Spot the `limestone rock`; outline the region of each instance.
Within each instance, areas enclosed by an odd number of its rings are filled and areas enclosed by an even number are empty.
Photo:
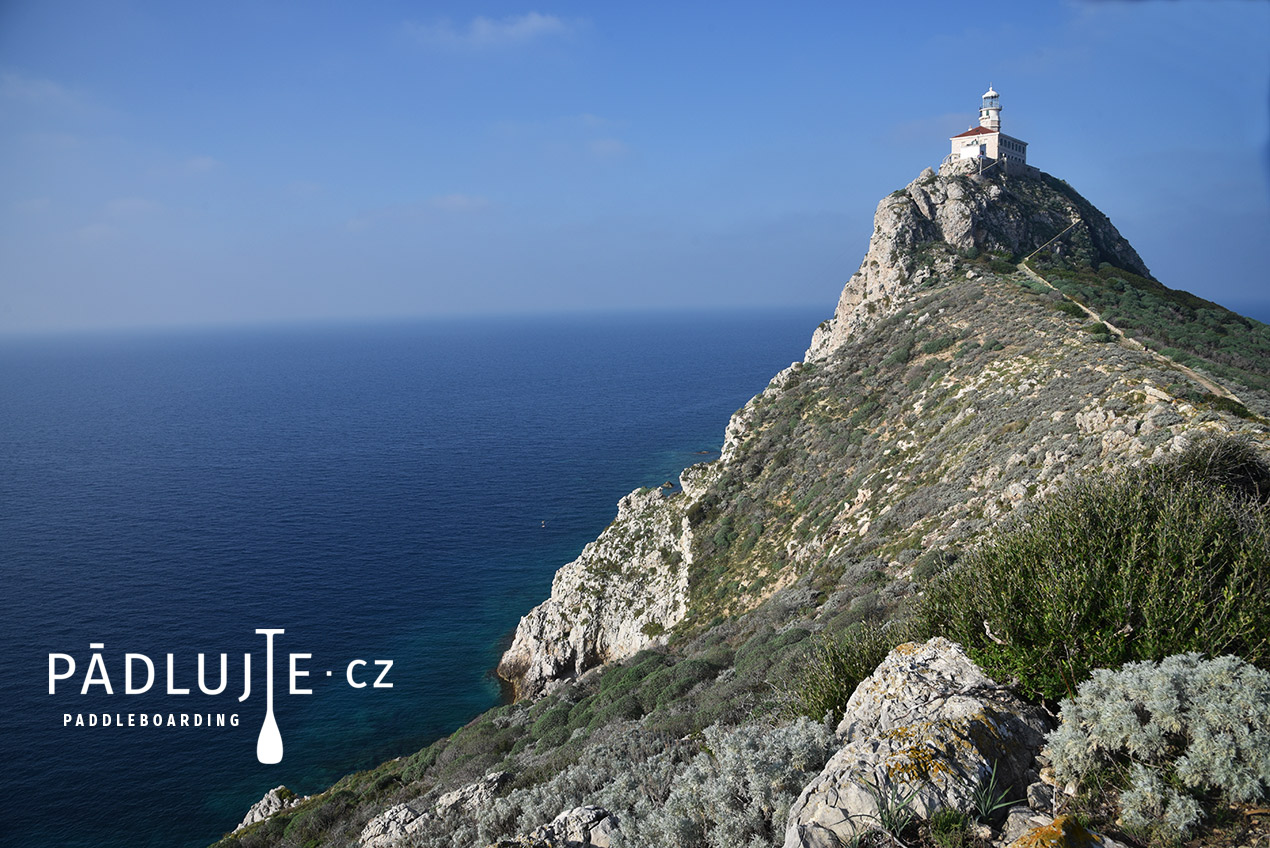
[[[389,848],[396,845],[404,838],[420,830],[431,820],[449,813],[457,807],[468,814],[491,802],[498,788],[510,777],[509,772],[491,772],[478,780],[443,795],[438,799],[435,808],[430,809],[419,799],[395,805],[369,821],[360,835],[358,848]]]
[[[264,819],[277,812],[299,803],[301,799],[284,786],[280,785],[268,791],[262,798],[251,807],[237,829],[241,829]]]
[[[529,840],[560,848],[583,848],[588,845],[597,848],[610,848],[613,843],[613,837],[618,829],[618,823],[615,817],[602,807],[588,805],[570,809],[559,814],[551,823],[536,828],[529,836]]]
[[[1053,811],[1054,803],[1054,789],[1040,779],[1027,787],[1027,799],[1029,807],[1040,812],[1049,813]]]
[[[509,772],[499,771],[487,774],[479,780],[440,796],[436,806],[436,815],[443,815],[457,805],[469,810],[473,810],[486,804],[493,799],[495,792],[510,776]]]
[[[1015,806],[1008,811],[1001,830],[1003,843],[1010,843],[1036,827],[1048,825],[1053,819],[1048,816],[1038,817],[1030,807],[1024,806]]]
[[[1102,834],[1088,830],[1081,825],[1072,816],[1064,815],[1043,826],[1034,828],[1008,844],[1008,848],[1125,848],[1122,844]]]
[[[370,820],[361,832],[359,840],[359,848],[388,848],[395,845],[402,839],[412,833],[431,817],[431,813],[421,807],[418,801],[397,804]]]
[[[784,846],[788,848],[818,848],[849,840],[858,832],[876,826],[880,799],[899,801],[909,798],[912,810],[925,819],[943,807],[971,811],[973,791],[995,773],[996,786],[1020,800],[1027,786],[1037,778],[1029,769],[1052,723],[1044,712],[1022,702],[985,675],[956,644],[937,637],[923,644],[907,643],[896,648],[853,693],[837,731],[845,743],[791,808]]]
[[[691,534],[684,519],[685,497],[666,497],[662,489],[638,490],[620,500],[617,517],[576,559],[556,572],[549,598],[520,619],[512,644],[499,662],[498,676],[514,684],[517,698],[534,697],[546,691],[555,681],[573,678],[598,665],[631,656],[642,649],[664,641],[664,634],[686,615]]]
[[[615,816],[609,815],[592,826],[589,832],[590,845],[596,848],[613,848],[616,842],[615,837],[619,830],[618,822]]]

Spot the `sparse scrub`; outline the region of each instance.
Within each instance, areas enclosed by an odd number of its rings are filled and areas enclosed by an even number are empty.
[[[675,779],[663,803],[642,798],[622,829],[624,845],[655,845],[667,848],[732,848],[736,846],[769,845],[778,840],[785,826],[788,810],[805,783],[826,763],[834,745],[834,735],[827,727],[805,719],[772,728],[750,725],[728,730],[711,726],[704,733],[705,748]]]

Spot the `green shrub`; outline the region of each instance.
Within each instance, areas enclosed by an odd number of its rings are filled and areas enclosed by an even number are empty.
[[[644,715],[644,708],[632,694],[626,694],[609,704],[596,710],[587,726],[591,730],[621,720],[638,719]]]
[[[1086,318],[1087,314],[1080,306],[1073,302],[1068,300],[1062,300],[1053,304],[1054,309],[1076,318]]]
[[[861,681],[872,673],[893,647],[906,640],[910,634],[907,628],[900,626],[886,627],[858,622],[839,635],[819,635],[803,653],[798,673],[781,683],[781,711],[789,718],[801,716],[817,721],[832,716],[835,722],[840,718],[849,699]]]
[[[530,734],[535,737],[542,737],[554,729],[567,727],[571,706],[567,704],[563,704],[544,711],[530,727]]]
[[[1097,769],[1112,769],[1125,789],[1119,797],[1122,821],[1129,828],[1170,842],[1187,835],[1204,815],[1198,794],[1217,792],[1226,800],[1245,804],[1265,797],[1270,784],[1270,674],[1230,655],[1206,661],[1194,653],[1171,656],[1160,662],[1133,662],[1116,671],[1098,668],[1073,698],[1062,701],[1061,725],[1047,738],[1056,777],[1065,781],[1079,781]]]
[[[941,848],[965,848],[970,842],[971,837],[968,832],[969,821],[966,815],[958,810],[950,808],[942,808],[934,813],[930,820],[928,825],[931,841]]]
[[[1197,650],[1238,655],[1261,666],[1270,663],[1270,510],[1248,493],[1263,492],[1269,471],[1247,447],[1202,442],[1173,463],[1088,479],[1072,484],[962,558],[958,566],[931,582],[918,614],[926,628],[963,644],[972,657],[997,679],[1017,678],[1024,694],[1052,699],[1071,694],[1091,670]]]
[[[901,365],[906,363],[910,360],[912,353],[912,348],[915,343],[915,336],[911,332],[901,338],[900,342],[894,350],[883,359],[882,363],[884,366]]]
[[[700,659],[686,659],[671,667],[661,670],[645,679],[636,695],[646,711],[667,706],[704,681],[713,679],[718,672],[717,668]]]
[[[312,840],[318,840],[349,814],[356,806],[357,796],[346,789],[321,796],[312,803],[305,805],[288,822],[283,835],[299,844],[305,844]]]
[[[409,756],[406,760],[402,773],[403,779],[409,782],[421,779],[424,775],[435,763],[439,755],[446,746],[447,740],[440,740]]]
[[[957,340],[957,336],[953,335],[948,335],[922,343],[921,350],[923,354],[933,354],[938,353],[952,346]]]
[[[1195,441],[1185,452],[1169,462],[1171,467],[1179,474],[1193,479],[1206,481],[1237,495],[1265,504],[1270,503],[1270,469],[1251,443],[1244,439],[1233,437],[1210,437]]]
[[[911,574],[912,581],[925,583],[944,572],[956,562],[957,556],[954,552],[939,550],[930,550],[919,556],[914,563]]]
[[[1253,413],[1245,406],[1238,401],[1231,398],[1210,393],[1206,393],[1201,396],[1201,400],[1220,410],[1234,415],[1241,418],[1250,419],[1254,417]]]

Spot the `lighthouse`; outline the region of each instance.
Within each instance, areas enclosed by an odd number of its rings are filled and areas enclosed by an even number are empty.
[[[978,160],[998,162],[1005,166],[1026,164],[1027,143],[1001,132],[1001,105],[1000,94],[991,86],[982,96],[978,125],[950,138],[951,151],[947,161],[966,160]]]

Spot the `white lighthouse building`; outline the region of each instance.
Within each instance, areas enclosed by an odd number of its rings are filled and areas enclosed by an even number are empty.
[[[951,152],[948,160],[988,160],[1001,161],[1006,165],[1025,165],[1027,143],[1001,132],[1000,111],[1000,95],[991,87],[982,97],[978,126],[951,137]]]

